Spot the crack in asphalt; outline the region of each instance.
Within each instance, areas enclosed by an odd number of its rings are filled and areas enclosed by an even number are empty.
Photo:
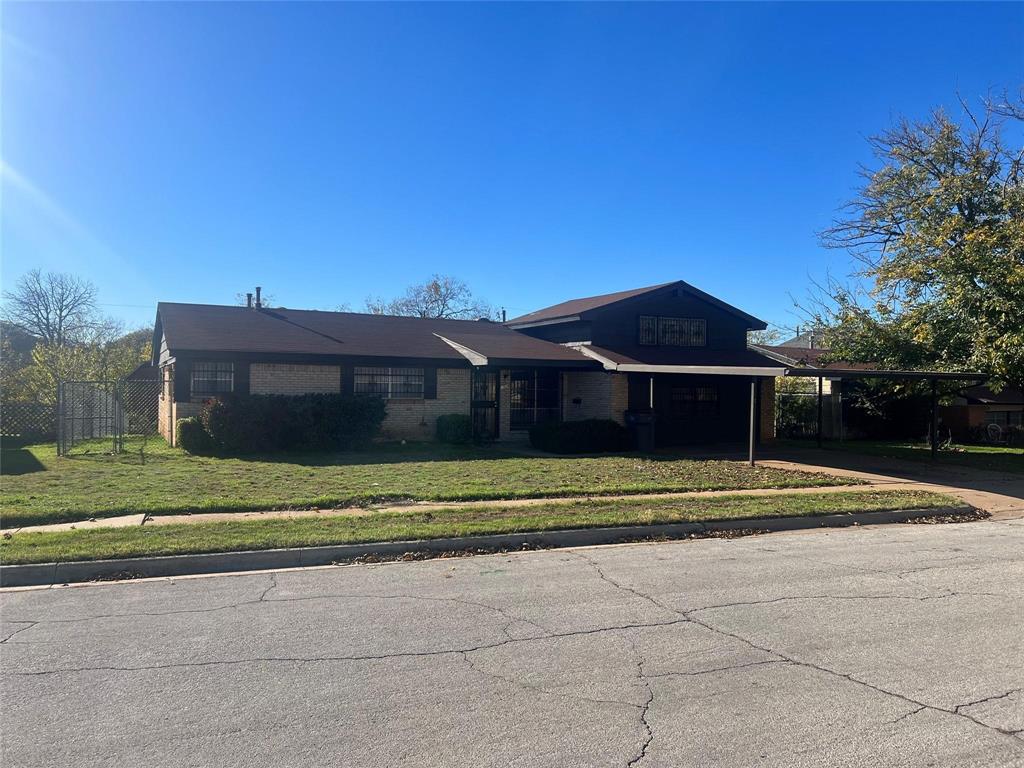
[[[597,634],[622,630],[651,628],[683,623],[686,619],[678,619],[673,621],[625,624],[555,633],[529,638],[509,638],[495,642],[463,648],[399,652],[384,654],[344,656],[290,657],[251,657],[247,658],[119,667],[115,666],[99,666],[64,668],[26,672],[11,672],[0,669],[0,675],[15,677],[32,677],[59,674],[98,671],[113,671],[130,672],[194,667],[227,666],[254,663],[313,663],[374,661],[401,658],[413,658],[464,654],[514,644]]]
[[[498,613],[508,620],[505,628],[509,628],[516,623],[528,624],[543,633],[549,633],[548,629],[531,620],[513,615],[503,608],[476,601],[457,598],[404,594],[330,593],[282,598],[268,598],[267,595],[278,586],[275,574],[270,574],[272,582],[257,598],[208,608],[178,609],[174,610],[149,612],[145,611],[94,615],[82,617],[55,619],[21,620],[10,620],[11,623],[62,624],[85,622],[107,619],[126,619],[142,617],[158,617],[191,614],[204,614],[237,609],[253,605],[353,598],[358,599],[389,600],[405,600],[455,603],[487,609]],[[513,640],[506,630],[506,635]]]
[[[627,762],[627,768],[632,768],[645,759],[648,750],[654,739],[653,729],[648,719],[650,708],[654,700],[654,691],[649,679],[645,674],[643,669],[644,659],[636,647],[635,641],[630,638],[629,642],[634,654],[636,661],[638,679],[643,683],[647,692],[647,697],[640,709],[640,722],[645,732],[637,754]]]
[[[1010,689],[1004,693],[994,695],[977,700],[957,705],[954,709],[955,714],[960,714],[960,710],[995,701],[1005,698],[1017,693],[1024,691],[1024,688]],[[1015,734],[1021,731],[1007,731],[1008,733]]]
[[[533,693],[600,705],[606,704],[636,708],[640,706],[631,702],[613,699],[598,699],[590,697],[576,695],[568,692],[551,690],[507,677],[482,667],[473,661],[469,654],[474,651],[465,651],[460,654],[471,669],[478,674],[503,682],[517,688]]]
[[[37,625],[40,622],[32,621],[21,621],[16,620],[8,622],[14,624],[26,624],[27,626],[22,627],[10,633],[0,641],[0,644],[5,644],[12,638],[18,634],[31,628]]]
[[[691,621],[714,633],[738,640],[753,648],[776,656],[795,665],[807,668],[845,680],[864,687],[881,694],[896,698],[918,707],[962,718],[1005,736],[1012,736],[1013,732],[984,722],[963,712],[958,711],[960,707],[948,709],[924,702],[894,691],[888,690],[858,678],[849,673],[843,673],[817,664],[792,657],[739,635],[719,628],[699,619],[691,617]]]
[[[897,692],[885,689],[855,677],[851,674],[839,672],[835,670],[790,656],[738,634],[722,629],[694,616],[694,614],[718,608],[745,606],[753,604],[780,602],[789,599],[807,599],[805,598],[779,598],[767,601],[723,604],[719,606],[710,606],[682,611],[666,606],[655,598],[632,587],[620,584],[606,575],[595,561],[584,557],[585,561],[591,564],[604,581],[630,594],[634,595],[681,616],[685,620],[693,623],[713,633],[739,641],[752,648],[773,656],[780,660],[836,677],[867,688],[878,693],[899,699],[915,706],[962,718],[990,730],[1005,736],[1014,737],[1018,732],[991,725],[959,710],[980,702],[971,703],[948,709],[917,700]],[[1004,695],[1010,695],[1013,690]]]

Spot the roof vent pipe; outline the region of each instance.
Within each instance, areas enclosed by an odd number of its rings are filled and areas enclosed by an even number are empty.
[[[261,294],[261,287],[256,285],[255,292],[255,306],[257,309],[262,307]]]
[[[246,293],[246,306],[251,309],[253,306],[253,293]]]
[[[506,311],[504,307],[502,307],[501,310],[501,319],[503,323],[506,322]]]

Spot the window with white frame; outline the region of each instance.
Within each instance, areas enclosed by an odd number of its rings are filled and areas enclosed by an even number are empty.
[[[354,368],[354,393],[378,396],[387,399],[409,398],[422,399],[424,395],[424,368],[390,367],[358,367]]]
[[[206,362],[198,361],[192,363],[191,372],[191,394],[198,397],[211,396],[233,392],[234,374],[233,362]]]

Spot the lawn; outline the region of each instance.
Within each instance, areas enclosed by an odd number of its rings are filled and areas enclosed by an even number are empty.
[[[1018,473],[1024,473],[1024,447],[1015,447],[984,445],[965,445],[957,444],[951,449],[939,450],[938,463],[965,466],[981,469]],[[921,461],[931,461],[930,445],[923,443],[893,442],[878,441],[853,440],[840,443],[825,443],[823,447],[832,450],[840,450],[879,456]]]
[[[730,489],[813,487],[847,483],[827,475],[794,472],[727,461],[701,461],[671,456],[612,455],[598,458],[541,457],[514,455],[487,448],[439,446],[434,444],[382,446],[365,452],[235,458],[194,457],[156,440],[149,443],[144,456],[135,449],[116,457],[99,452],[58,458],[52,444],[5,449],[0,461],[3,476],[0,488],[1,525],[6,528],[144,512],[155,515],[187,512],[322,508],[403,500],[464,501]]]
[[[911,491],[844,491],[827,493],[787,494],[761,497],[747,496],[544,502],[527,506],[512,506],[496,503],[455,509],[252,520],[45,532],[23,532],[0,540],[0,561],[6,564],[84,560],[325,545],[578,528],[744,519],[756,517],[807,516],[882,510],[961,506],[957,499],[934,493]]]

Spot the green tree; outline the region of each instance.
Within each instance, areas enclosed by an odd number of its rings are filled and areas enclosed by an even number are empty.
[[[863,186],[832,227],[821,234],[824,246],[850,250],[859,266],[852,285],[829,281],[811,302],[813,319],[827,327],[825,341],[833,359],[871,361],[883,367],[983,371],[998,384],[1024,385],[1024,149],[1005,138],[1024,124],[1024,100],[986,100],[978,112],[962,101],[964,117],[958,122],[939,109],[920,123],[904,120],[871,141],[877,167],[862,169]]]

